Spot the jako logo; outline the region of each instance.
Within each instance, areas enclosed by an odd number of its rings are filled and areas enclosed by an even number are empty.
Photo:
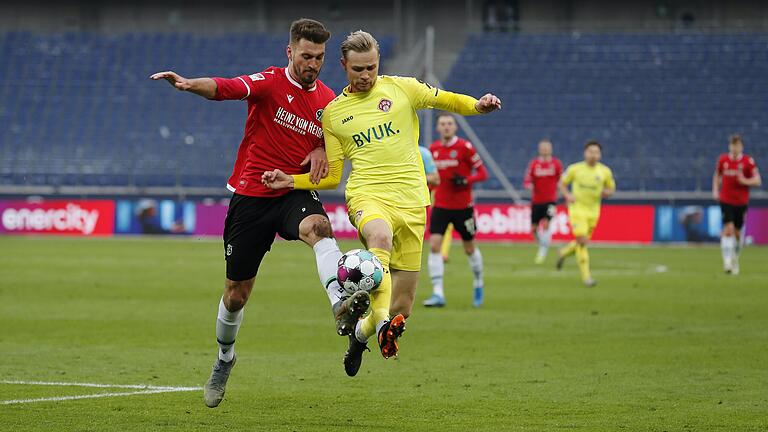
[[[4,210],[0,218],[3,226],[7,231],[76,231],[88,236],[93,232],[98,222],[99,214],[98,210],[86,210],[75,204],[66,204],[66,209],[31,209],[23,208],[19,209],[11,208]]]

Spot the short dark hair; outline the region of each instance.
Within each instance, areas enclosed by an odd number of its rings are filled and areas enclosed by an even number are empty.
[[[584,147],[585,150],[591,146],[597,146],[602,152],[602,147],[600,143],[597,140],[591,139],[587,141]]]
[[[729,138],[729,142],[730,144],[741,143],[743,144],[743,142],[742,138],[740,134],[732,134]]]
[[[455,116],[452,113],[444,111],[440,111],[435,118],[435,123],[439,122],[440,118],[445,117],[449,117],[455,120]]]
[[[293,22],[290,27],[290,40],[291,44],[299,42],[301,39],[305,39],[317,44],[323,44],[327,42],[331,36],[331,33],[327,30],[323,24],[318,21],[306,18],[302,18]]]

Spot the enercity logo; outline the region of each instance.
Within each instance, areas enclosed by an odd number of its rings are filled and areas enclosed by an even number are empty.
[[[87,210],[74,203],[69,203],[63,208],[6,208],[0,216],[0,222],[5,230],[11,232],[15,231],[22,232],[44,232],[48,231],[67,232],[78,232],[88,236],[93,233],[99,218],[99,210]]]

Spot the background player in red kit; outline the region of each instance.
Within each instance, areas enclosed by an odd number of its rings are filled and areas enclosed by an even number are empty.
[[[173,72],[161,72],[151,76],[153,80],[165,79],[179,90],[188,91],[213,100],[247,100],[248,115],[234,170],[227,186],[233,193],[225,221],[224,244],[226,263],[225,291],[219,305],[216,329],[219,354],[210,378],[205,386],[204,399],[207,406],[214,407],[221,402],[231,369],[235,362],[234,343],[242,319],[243,309],[250,295],[259,266],[264,256],[270,249],[276,234],[287,240],[301,240],[314,248],[319,275],[337,317],[337,331],[345,330],[339,323],[354,324],[368,306],[367,293],[362,300],[356,295],[344,301],[340,297],[341,290],[336,280],[337,263],[342,255],[333,237],[330,222],[315,192],[296,190],[272,190],[262,185],[261,178],[264,171],[277,168],[289,174],[301,174],[308,171],[307,163],[311,160],[311,178],[317,183],[327,172],[321,121],[323,109],[335,96],[334,92],[317,79],[325,57],[325,44],[331,35],[321,23],[306,18],[293,22],[290,29],[290,43],[287,48],[288,67],[270,67],[259,73],[231,78],[205,78],[187,79]]]
[[[472,185],[487,179],[488,175],[480,157],[470,142],[456,136],[457,124],[453,114],[443,113],[437,117],[437,130],[441,138],[431,144],[430,148],[440,175],[440,183],[435,190],[435,197],[430,222],[430,252],[428,260],[428,266],[433,288],[433,295],[422,304],[428,307],[441,307],[445,305],[445,297],[443,285],[444,263],[440,249],[446,228],[450,223],[459,232],[463,241],[464,250],[468,257],[469,263],[474,275],[474,306],[479,307],[483,301],[483,265],[481,253],[474,243],[475,231],[475,223],[472,190]]]
[[[725,272],[735,275],[739,273],[739,255],[742,244],[742,230],[749,201],[749,187],[761,187],[761,176],[753,158],[743,152],[744,146],[740,135],[731,135],[729,142],[729,152],[720,155],[713,178],[713,198],[719,202],[721,207],[723,227],[721,237],[721,250]]]
[[[531,229],[538,242],[539,247],[535,260],[536,264],[542,264],[545,260],[552,236],[550,222],[556,213],[556,207],[558,183],[563,170],[561,161],[553,157],[552,143],[547,139],[542,139],[538,145],[538,157],[529,162],[524,179],[524,188],[531,190]]]

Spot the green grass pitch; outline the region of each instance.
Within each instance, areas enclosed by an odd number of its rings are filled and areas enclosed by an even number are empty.
[[[323,431],[334,430],[387,431],[554,431],[768,431],[768,248],[749,247],[742,255],[742,275],[730,278],[721,273],[719,250],[713,247],[592,248],[591,257],[598,288],[582,288],[573,260],[559,273],[552,269],[554,253],[545,267],[533,266],[534,246],[482,245],[486,269],[486,305],[478,310],[471,308],[470,271],[459,247],[454,246],[446,275],[447,309],[429,310],[417,305],[401,343],[400,358],[385,361],[376,350],[366,354],[359,376],[347,378],[340,362],[347,340],[335,335],[328,302],[318,283],[312,251],[299,243],[279,242],[266,257],[237,342],[238,358],[224,402],[217,410],[204,407],[201,390],[0,405],[0,431],[166,431]],[[215,356],[214,321],[223,282],[223,251],[219,241],[188,239],[93,239],[0,237],[0,401],[137,391],[128,389],[11,384],[7,381],[76,382],[196,387],[204,384]],[[428,276],[422,273],[417,303],[429,296]],[[343,249],[356,248],[356,243],[344,242]]]

